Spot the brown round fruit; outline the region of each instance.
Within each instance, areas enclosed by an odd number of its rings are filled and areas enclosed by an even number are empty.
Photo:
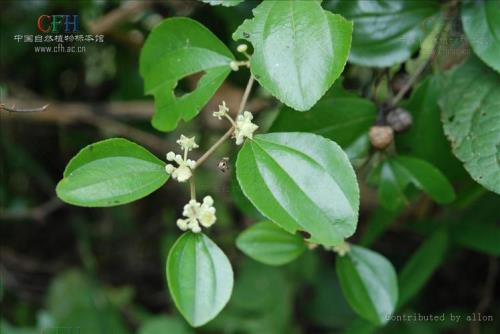
[[[388,113],[386,117],[387,124],[391,126],[396,132],[401,132],[407,129],[412,125],[412,120],[413,122],[412,116],[409,112],[404,109],[400,108],[396,108]]]
[[[393,139],[393,129],[389,126],[377,126],[379,125],[370,127],[369,135],[370,141],[373,147],[377,149],[384,149],[388,147],[392,143]]]

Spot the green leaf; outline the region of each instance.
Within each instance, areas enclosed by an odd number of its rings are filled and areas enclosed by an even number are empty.
[[[229,50],[219,39],[200,23],[188,18],[171,18],[165,20],[154,29],[148,37],[141,52],[140,61],[140,72],[145,82],[145,93],[155,97],[155,113],[152,120],[153,127],[161,131],[170,131],[176,128],[180,120],[188,121],[198,114],[203,106],[207,103],[230,73],[229,63],[234,59],[232,54]],[[204,72],[195,89],[178,98],[174,91],[180,79],[199,72]]]
[[[448,248],[448,236],[446,230],[438,230],[427,239],[410,258],[403,268],[399,276],[399,296],[398,307],[402,307],[406,302],[417,294],[424,286],[433,273],[441,264]]]
[[[192,332],[181,319],[176,317],[170,316],[156,316],[144,322],[140,327],[137,334],[166,334],[170,333],[175,334],[191,334]]]
[[[451,203],[455,198],[455,193],[452,186],[444,175],[436,168],[427,162],[423,160],[412,157],[401,155],[391,159],[391,162],[395,168],[400,168],[405,177],[418,188],[426,193],[435,201],[441,204]]]
[[[463,162],[465,168],[474,180],[486,188],[500,194],[500,96],[500,75],[487,67],[476,58],[472,57],[462,65],[456,68],[444,77],[443,90],[444,94],[439,101],[442,111],[442,120],[445,133],[450,141],[455,156]]]
[[[399,155],[383,161],[374,173],[377,174],[379,189],[378,195],[380,203],[388,210],[395,211],[408,204],[405,191],[410,184],[426,193],[435,201],[441,204],[446,204],[452,202],[455,198],[455,193],[452,186],[444,175],[436,168],[424,160],[408,156]]]
[[[397,1],[375,0],[368,1],[360,0],[352,0],[348,1],[329,1],[324,7],[354,21],[354,27],[351,51],[349,61],[356,64],[365,66],[388,67],[406,61],[418,49],[420,41],[424,38],[431,17],[439,12],[439,4],[435,1]]]
[[[396,140],[397,149],[400,154],[407,154],[427,161],[446,173],[447,177],[451,179],[456,179],[463,178],[465,174],[465,170],[461,167],[461,163],[453,156],[450,145],[444,134],[440,119],[440,110],[438,104],[438,100],[442,93],[438,81],[435,77],[431,76],[421,82],[415,89],[410,98],[403,106],[412,115],[413,123],[409,129],[397,135]]]
[[[400,174],[400,170],[395,170],[392,164],[390,164],[388,159],[380,164],[375,172],[378,178],[378,198],[381,205],[386,209],[390,211],[397,211],[407,205],[408,201],[405,194],[405,189],[408,183]]]
[[[453,231],[453,241],[464,247],[477,251],[499,257],[500,255],[500,224],[497,222],[485,222],[481,220],[474,220],[472,221],[464,221],[458,224]]]
[[[281,228],[270,222],[260,222],[243,231],[237,238],[236,243],[237,247],[248,256],[262,263],[270,265],[282,265],[294,260],[306,250],[305,242],[300,236],[291,234]]]
[[[348,147],[367,132],[376,119],[377,113],[377,107],[370,101],[365,99],[354,97],[338,97],[323,99],[306,113],[297,113],[293,109],[286,107],[282,109],[271,127],[270,132],[291,132],[295,131],[304,132],[310,132],[318,134],[334,141],[340,145],[344,149]]]
[[[294,234],[298,231],[305,231],[311,235],[310,241],[328,246],[336,245],[354,233],[357,224],[359,204],[359,191],[355,173],[346,155],[336,143],[320,136],[308,133],[272,133],[257,136],[252,140],[247,141],[239,152],[236,167],[237,178],[244,194],[262,214],[289,232]]]
[[[222,310],[229,300],[232,292],[233,284],[233,272],[230,262],[220,248],[204,234],[185,232],[176,242],[169,253],[167,261],[167,282],[172,297],[179,311],[193,327],[198,327],[210,321]]]
[[[321,98],[342,72],[348,56],[351,40],[352,24],[340,16],[323,10],[319,1],[265,1],[253,10],[254,18],[244,22],[233,35],[233,40],[244,39],[248,40],[253,44],[254,52],[251,59],[251,70],[258,82],[282,102],[296,110],[304,111],[309,109]]]
[[[162,186],[168,180],[168,174],[164,171],[165,163],[157,158],[144,148],[130,141],[120,138],[114,138],[91,144],[82,149],[68,164],[64,172],[64,177],[58,184],[56,190],[58,197],[62,200],[70,204],[88,207],[105,207],[125,204],[146,196]]]
[[[462,24],[466,34],[474,52],[487,64],[498,72],[500,72],[500,4],[496,1],[475,0],[473,1],[463,1],[461,13]]]
[[[201,0],[202,2],[207,3],[213,6],[220,5],[227,7],[230,7],[235,6],[243,2],[245,0]]]
[[[356,313],[357,313],[363,318],[377,324],[384,324],[395,309],[398,297],[398,289],[396,273],[391,263],[383,256],[368,249],[358,246],[351,246],[350,251],[343,257],[338,256],[336,262],[337,275],[343,292],[348,302]]]

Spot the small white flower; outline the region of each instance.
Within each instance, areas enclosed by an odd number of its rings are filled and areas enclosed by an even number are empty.
[[[173,171],[171,175],[175,179],[179,182],[184,182],[188,180],[192,175],[192,171],[190,167],[189,168],[187,164],[181,163],[178,168]]]
[[[343,242],[333,247],[333,251],[337,253],[338,255],[342,257],[350,251],[350,244],[344,241]]]
[[[184,151],[191,151],[192,149],[197,148],[199,147],[197,143],[195,141],[195,136],[189,138],[181,134],[181,136],[179,140],[177,140],[177,144],[179,144]]]
[[[181,155],[177,154],[177,155],[173,152],[168,152],[166,157],[168,161],[174,161],[178,164],[178,168],[171,164],[167,164],[165,167],[166,172],[179,182],[184,182],[188,180],[192,175],[192,170],[195,165],[195,161],[188,159],[184,160]]]
[[[203,199],[203,203],[201,204],[198,218],[201,225],[207,228],[211,226],[216,222],[216,218],[215,214],[216,210],[213,206],[213,200],[211,196],[207,196]]]
[[[203,226],[208,228],[214,224],[216,220],[215,212],[217,212],[213,206],[213,200],[211,196],[206,196],[201,204],[197,201],[192,199],[184,206],[183,211],[183,216],[187,218],[183,219],[177,219],[177,225],[182,231],[190,230],[195,233],[201,232],[200,224]]]
[[[219,110],[215,112],[213,112],[213,116],[218,118],[220,120],[227,114],[229,110],[226,105],[225,100],[224,102],[223,100],[221,105],[219,105]]]
[[[246,52],[248,48],[249,47],[245,44],[241,44],[237,46],[237,51],[241,53]]]
[[[258,128],[257,124],[252,123],[253,115],[248,111],[244,111],[243,115],[238,115],[236,122],[236,128],[234,134],[235,139],[236,137],[236,144],[239,145],[243,143],[245,137],[251,139],[253,138],[253,134]]]
[[[186,231],[188,228],[188,220],[186,219],[178,219],[176,223],[177,223],[177,225],[182,231]]]

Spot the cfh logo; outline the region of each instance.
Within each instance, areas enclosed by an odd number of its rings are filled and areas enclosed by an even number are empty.
[[[64,33],[77,32],[78,30],[78,15],[41,15],[38,19],[37,23],[37,27],[40,32],[45,33],[53,33],[66,32]]]

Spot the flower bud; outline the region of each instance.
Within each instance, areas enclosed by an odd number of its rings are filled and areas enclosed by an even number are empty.
[[[238,63],[235,61],[231,61],[229,64],[229,65],[233,71],[238,71],[239,69]]]
[[[237,51],[241,53],[242,53],[247,51],[248,47],[246,44],[240,44],[239,46],[238,44]]]

